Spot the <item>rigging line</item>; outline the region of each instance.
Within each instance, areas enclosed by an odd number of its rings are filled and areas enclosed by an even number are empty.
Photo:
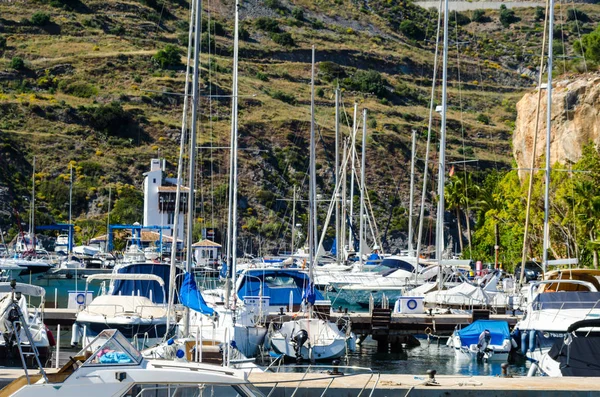
[[[160,24],[162,20],[163,13],[165,8],[166,1],[163,1],[162,4],[161,11],[159,15],[159,19],[156,25],[156,29],[155,29],[153,41],[155,42],[157,37],[159,28],[160,28]]]
[[[553,0],[547,0],[546,5],[544,27],[540,61],[540,65],[538,77],[538,94],[536,110],[533,145],[531,157],[531,169],[529,179],[524,230],[523,244],[522,246],[521,269],[519,280],[519,285],[522,287],[525,275],[525,265],[527,257],[527,252],[529,248],[528,239],[530,216],[530,212],[531,200],[533,193],[534,167],[535,169],[539,125],[540,121],[541,103],[542,90],[541,87],[543,76],[544,58],[547,36],[550,36],[550,41],[552,38],[552,32],[548,32],[548,16],[550,4]],[[548,72],[553,73],[550,69]]]
[[[562,53],[566,56],[562,58],[563,68],[563,73],[566,73],[566,64],[567,60],[566,55],[567,54],[565,45],[564,26],[564,17],[563,13],[562,0],[560,0],[559,3],[560,26],[561,35]],[[568,116],[568,110],[566,105],[565,108]],[[565,98],[565,103],[566,101],[566,96]]]
[[[575,6],[575,1],[573,0],[571,1],[574,16],[575,20],[575,24],[577,29],[577,34],[581,48],[581,53],[583,60],[585,73],[588,73],[588,69],[587,64],[584,44],[583,44],[581,32],[579,23]]]
[[[209,63],[208,71],[209,93],[209,109],[208,113],[209,121],[209,145],[212,149],[214,139],[213,110],[213,103],[212,99],[213,95],[213,87],[212,83],[213,77],[212,69],[210,60],[212,59],[211,48],[211,38],[210,25],[212,13],[208,11],[208,18],[209,18],[207,26],[208,36],[208,55]],[[211,213],[211,226],[215,228],[215,218],[214,214],[215,210],[214,199],[214,154],[211,149],[209,154],[210,168],[210,174],[209,179],[210,191]],[[207,0],[207,10],[211,10],[211,1]]]

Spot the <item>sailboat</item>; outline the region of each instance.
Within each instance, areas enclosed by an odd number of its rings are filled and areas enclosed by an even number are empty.
[[[179,293],[182,302],[187,309],[177,326],[176,338],[169,339],[167,343],[145,352],[147,357],[165,357],[171,349],[169,346],[205,345],[218,346],[227,353],[224,358],[224,365],[244,363],[247,357],[255,356],[263,342],[266,332],[263,321],[256,321],[256,317],[247,313],[253,311],[254,307],[249,307],[238,301],[236,295],[230,293],[230,287],[218,294],[224,297],[225,302],[221,299],[211,303],[207,303],[200,292],[191,273],[191,254],[187,259],[187,271]],[[236,0],[235,9],[234,57],[232,97],[231,154],[230,197],[230,210],[228,234],[228,250],[230,275],[234,279],[236,272],[236,232],[235,228],[237,215],[237,109],[238,91],[237,87],[239,4]],[[197,45],[194,54],[194,69],[192,103],[192,123],[190,143],[190,171],[189,192],[193,195],[195,169],[195,139],[198,90],[198,69],[199,49]],[[192,195],[189,201],[187,229],[188,254],[191,250],[193,218]],[[196,10],[192,11],[190,26],[196,26],[194,43],[198,43],[201,11],[196,4]],[[183,136],[185,132],[187,106],[184,106],[184,119],[182,127],[182,146],[185,140]],[[183,157],[183,147],[180,147],[180,165]],[[172,253],[172,270],[175,265],[174,253]],[[188,65],[190,58],[191,48],[188,48]],[[173,308],[174,297],[170,296],[170,301]],[[178,169],[178,179],[182,174]],[[174,225],[175,235],[178,225]],[[192,27],[190,33],[190,44],[192,33]],[[180,207],[176,204],[176,211]],[[229,286],[232,280],[228,280]]]
[[[314,253],[316,245],[317,228],[316,223],[316,168],[314,114],[314,75],[315,49],[313,45],[312,52],[311,75],[311,112],[309,202],[309,283],[304,287],[303,298],[308,310],[308,316],[304,318],[299,318],[282,323],[280,330],[271,329],[269,333],[269,340],[272,347],[276,352],[290,358],[294,358],[298,361],[305,360],[322,360],[340,357],[346,353],[348,349],[352,347],[352,338],[349,327],[343,331],[330,321],[313,317],[312,306],[316,303],[317,296],[313,281],[314,269],[316,262]]]

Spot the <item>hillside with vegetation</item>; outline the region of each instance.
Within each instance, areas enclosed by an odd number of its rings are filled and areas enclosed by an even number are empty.
[[[176,174],[183,98],[185,75],[185,55],[188,42],[189,3],[184,0],[26,0],[0,4],[0,227],[12,237],[27,218],[34,157],[38,225],[68,220],[69,169],[74,167],[73,208],[78,242],[105,232],[111,190],[111,223],[141,222],[141,183],[153,157],[166,158],[169,177]],[[292,190],[296,184],[305,195],[307,188],[310,88],[310,47],[317,46],[316,121],[318,125],[317,169],[319,193],[328,198],[333,188],[334,123],[334,88],[340,86],[345,113],[340,120],[347,137],[354,103],[368,110],[367,187],[385,249],[395,251],[403,247],[407,229],[411,129],[418,130],[418,173],[422,175],[434,63],[437,10],[420,8],[409,1],[393,0],[352,1],[348,0],[246,0],[241,7],[239,92],[241,252],[289,248]],[[511,138],[516,116],[515,104],[536,82],[542,40],[544,9],[534,7],[452,13],[450,19],[451,49],[449,59],[448,162],[456,162],[457,176],[465,169],[472,184],[483,186],[486,175],[512,168]],[[198,133],[198,197],[195,230],[211,226],[223,231],[226,217],[229,153],[221,147],[229,145],[233,20],[233,0],[203,1],[200,126]],[[555,73],[576,73],[595,69],[598,59],[570,57],[593,47],[584,40],[593,40],[600,10],[592,4],[580,4],[557,12],[555,48],[566,56],[556,64]],[[433,153],[439,128],[439,115],[433,117]],[[472,219],[485,215],[475,205],[466,211]],[[298,218],[306,223],[306,204],[299,203]],[[473,249],[488,260],[494,253]],[[426,211],[430,231],[435,214]],[[427,202],[435,202],[433,182]],[[455,212],[465,217],[460,204]],[[450,204],[448,218],[455,213]]]

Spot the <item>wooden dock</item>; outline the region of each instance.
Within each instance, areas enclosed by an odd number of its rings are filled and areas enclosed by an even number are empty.
[[[447,396],[466,397],[486,396],[511,397],[579,397],[600,396],[600,378],[582,378],[566,377],[562,378],[532,377],[503,377],[456,375],[435,375],[432,379],[426,374],[416,374],[410,375],[366,373],[356,374],[331,374],[327,372],[305,374],[301,372],[251,372],[247,379],[265,394],[274,397],[283,397],[293,395],[300,397],[329,396],[370,396],[374,397],[395,396],[412,396],[435,397]],[[0,388],[4,387],[25,373],[20,369],[0,368]],[[48,373],[54,373],[56,369],[48,369]]]

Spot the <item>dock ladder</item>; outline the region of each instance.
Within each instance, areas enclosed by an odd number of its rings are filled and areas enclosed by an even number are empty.
[[[10,337],[9,341],[13,341],[17,346],[27,381],[27,384],[31,384],[27,364],[26,356],[33,356],[42,376],[47,383],[49,382],[39,357],[39,353],[29,329],[28,324],[19,305],[18,300],[20,299],[15,299],[15,294],[20,294],[20,292],[16,291],[16,281],[13,280],[9,283],[12,289],[11,296],[11,302],[8,308],[9,312],[8,319],[12,325],[12,334]],[[23,352],[23,342],[28,342],[31,348],[31,352]],[[21,330],[25,333],[25,338],[21,338]],[[7,348],[9,348],[8,341],[7,342]]]

